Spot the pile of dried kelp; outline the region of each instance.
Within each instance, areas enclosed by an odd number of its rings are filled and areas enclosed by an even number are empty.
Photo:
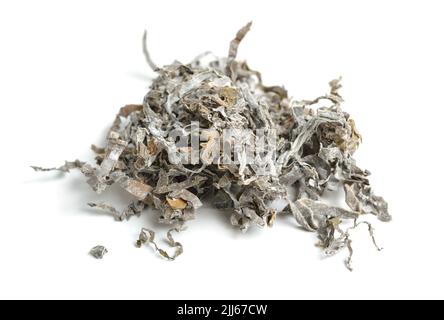
[[[271,226],[277,215],[291,213],[302,227],[318,234],[322,248],[330,255],[347,246],[350,252],[347,262],[349,269],[352,252],[348,230],[357,226],[357,218],[366,213],[377,215],[380,220],[387,221],[391,219],[387,211],[387,204],[381,197],[374,195],[368,180],[369,172],[357,167],[352,156],[362,140],[353,120],[341,109],[340,80],[330,81],[330,92],[313,100],[296,101],[289,98],[285,89],[279,86],[264,86],[260,73],[249,68],[246,62],[236,60],[238,45],[250,28],[251,22],[239,31],[230,44],[228,58],[217,58],[207,53],[199,56],[188,65],[177,62],[160,68],[153,63],[146,48],[146,32],[144,38],[144,53],[148,63],[158,76],[153,82],[141,105],[128,105],[121,108],[107,136],[106,148],[91,146],[96,155],[97,166],[78,161],[66,162],[63,167],[49,169],[34,167],[38,171],[54,170],[67,171],[77,167],[88,179],[88,184],[99,194],[112,184],[117,184],[136,198],[122,213],[106,203],[92,203],[88,205],[109,211],[120,221],[139,214],[150,205],[160,212],[160,221],[175,226],[167,234],[169,244],[177,250],[171,256],[154,242],[154,232],[142,229],[137,245],[149,243],[165,258],[173,259],[182,253],[182,245],[172,238],[171,231],[180,231],[186,221],[194,218],[196,209],[202,205],[201,199],[208,197],[215,207],[231,212],[231,223],[245,231],[250,225]],[[247,155],[251,133],[260,130],[270,135],[274,131],[275,144],[266,145],[249,162]],[[324,191],[344,188],[349,210],[324,204],[321,199]],[[228,130],[235,133],[228,141],[235,161],[224,161],[219,138]],[[270,207],[270,202],[280,197],[289,203],[281,213]],[[171,136],[197,142],[198,150],[187,145],[182,146]],[[344,219],[354,222],[350,228],[340,229]],[[295,190],[296,200],[290,200],[287,192],[291,188]],[[193,123],[199,123],[198,131],[193,129]],[[372,226],[365,222],[372,236]]]

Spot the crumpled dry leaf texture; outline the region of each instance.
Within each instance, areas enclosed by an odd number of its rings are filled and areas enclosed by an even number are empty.
[[[318,234],[320,245],[329,255],[343,248],[349,248],[350,254],[346,264],[350,268],[352,250],[348,232],[340,229],[343,220],[356,220],[364,214],[373,214],[383,221],[391,220],[385,200],[374,193],[368,181],[369,171],[358,168],[353,156],[362,139],[352,118],[341,107],[343,100],[339,92],[341,79],[330,81],[330,92],[310,100],[293,100],[282,86],[264,86],[260,72],[250,69],[247,63],[236,59],[239,45],[250,29],[251,22],[239,30],[229,47],[229,56],[219,59],[208,53],[202,54],[186,65],[177,61],[160,68],[153,61],[146,47],[146,32],[143,37],[144,55],[149,65],[157,74],[141,104],[127,105],[120,109],[107,135],[107,144],[103,148],[91,146],[96,155],[96,164],[92,165],[77,160],[56,168],[32,167],[38,171],[57,170],[65,172],[78,167],[87,178],[87,183],[99,194],[115,183],[135,197],[134,202],[121,212],[110,205],[102,203],[88,205],[108,211],[119,221],[141,213],[147,207],[158,209],[160,222],[171,224],[181,224],[195,217],[195,211],[202,205],[201,198],[210,198],[215,207],[231,211],[231,223],[244,231],[252,225],[271,226],[278,215],[290,212],[304,229]],[[276,158],[266,157],[253,164],[244,162],[247,150],[242,147],[234,150],[238,163],[223,164],[215,137],[223,134],[224,128],[238,132],[237,137],[247,143],[249,138],[243,135],[241,129],[277,130]],[[195,134],[190,126],[193,121],[199,121],[202,152],[188,164],[179,161],[197,156],[190,148],[179,147],[168,137],[173,129],[193,141]],[[182,245],[174,241],[168,232],[169,243],[178,250],[171,256],[155,245],[153,232],[143,228],[138,244],[151,243],[159,254],[168,259],[175,259],[182,251]],[[324,191],[344,188],[349,210],[330,206],[322,202]],[[288,205],[283,211],[277,212],[269,206],[269,202],[278,198],[287,199]],[[289,201],[288,188],[296,189],[296,201]],[[168,154],[173,154],[177,161],[170,161]],[[265,174],[259,174],[264,167],[268,169]],[[373,238],[373,229],[368,227]]]

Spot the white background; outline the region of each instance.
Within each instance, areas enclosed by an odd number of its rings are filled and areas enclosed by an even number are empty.
[[[444,6],[441,1],[216,1],[0,1],[0,75],[1,141],[0,298],[211,298],[230,299],[363,298],[443,298],[443,229],[444,225],[442,152],[444,67]],[[373,247],[364,227],[353,232],[355,249],[354,272],[350,273],[343,265],[346,252],[325,260],[315,245],[315,235],[299,230],[291,217],[281,217],[272,229],[252,229],[245,235],[231,227],[227,216],[216,211],[202,210],[184,233],[177,237],[184,245],[185,253],[173,262],[163,261],[148,247],[136,249],[134,243],[142,226],[156,229],[161,240],[166,229],[156,223],[153,211],[123,224],[86,206],[88,201],[107,200],[122,209],[130,198],[113,190],[101,196],[94,195],[78,172],[64,176],[33,172],[28,165],[56,166],[73,159],[93,160],[90,143],[100,144],[119,107],[129,103],[140,103],[154,75],[145,64],[141,50],[141,36],[146,27],[149,31],[149,47],[153,58],[159,65],[171,63],[175,59],[186,62],[203,51],[210,50],[219,55],[227,54],[229,42],[240,27],[252,19],[254,25],[239,49],[239,58],[248,60],[251,67],[261,70],[266,84],[284,85],[296,99],[310,99],[326,92],[329,80],[343,75],[344,108],[355,120],[365,140],[356,154],[358,164],[374,173],[370,179],[376,192],[385,197],[394,220],[390,223],[375,222],[377,240],[386,249],[379,253]],[[103,260],[95,260],[86,253],[96,244],[104,244],[110,250]]]

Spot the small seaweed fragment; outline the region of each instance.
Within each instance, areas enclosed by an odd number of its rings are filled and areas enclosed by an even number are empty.
[[[108,254],[108,250],[104,247],[105,246],[99,245],[92,248],[89,253],[90,255],[97,259],[102,259],[107,252]]]

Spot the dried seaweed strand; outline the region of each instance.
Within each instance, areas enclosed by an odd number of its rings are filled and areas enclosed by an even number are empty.
[[[233,81],[235,81],[237,76],[236,69],[236,64],[235,59],[237,55],[238,48],[241,42],[244,38],[245,36],[250,30],[252,23],[251,21],[248,23],[237,32],[235,37],[230,43],[228,55],[227,66],[227,75],[230,76]]]
[[[181,232],[181,227],[176,227],[171,229],[167,233],[167,241],[169,245],[175,249],[174,255],[169,255],[164,249],[160,248],[154,240],[155,238],[155,232],[151,230],[146,228],[142,228],[140,233],[139,238],[136,243],[136,246],[140,248],[142,245],[147,243],[152,245],[157,253],[158,253],[164,258],[172,261],[176,259],[180,255],[183,253],[183,247],[180,242],[176,242],[172,236],[171,231]]]
[[[71,162],[69,161],[65,161],[65,164],[59,167],[47,168],[35,166],[31,166],[31,168],[38,172],[40,171],[42,172],[53,171],[70,172],[70,170],[78,168],[80,168],[86,163],[79,160],[76,160]]]
[[[147,31],[145,30],[143,35],[142,42],[143,49],[143,53],[145,57],[146,61],[150,67],[153,71],[158,72],[160,69],[152,60],[148,50],[147,43]]]
[[[344,234],[343,233],[344,240],[349,252],[349,254],[345,262],[346,267],[351,271],[353,271],[352,264],[352,259],[354,251],[353,250],[352,245],[352,241],[350,238],[349,231],[353,229],[356,229],[359,225],[363,224],[367,225],[369,234],[372,240],[373,244],[378,251],[382,251],[383,249],[384,248],[378,246],[376,242],[374,234],[374,230],[372,226],[369,222],[365,221],[356,222],[358,221],[356,219],[353,226],[348,228]]]

